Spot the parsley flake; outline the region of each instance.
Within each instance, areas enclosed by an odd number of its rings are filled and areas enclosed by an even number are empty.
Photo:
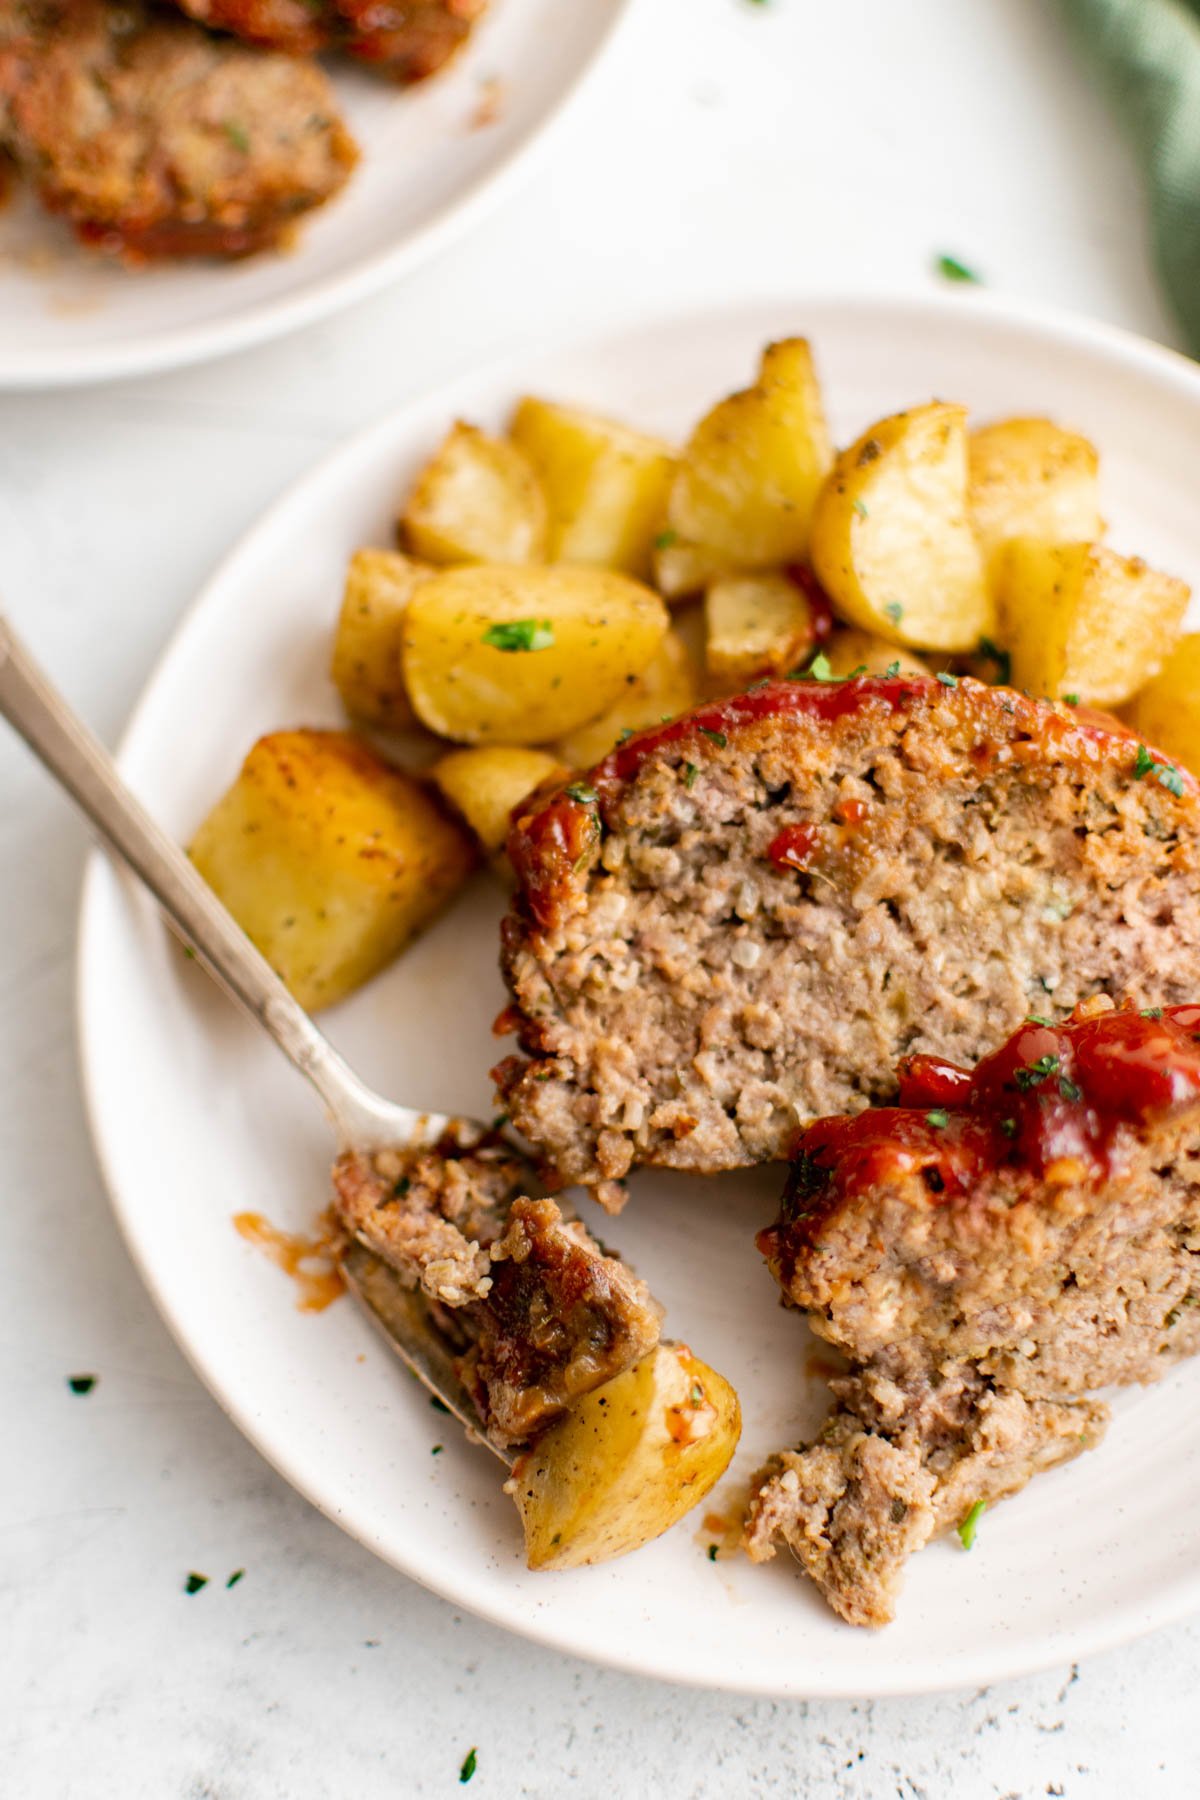
[[[885,673],[888,678],[893,678],[899,675],[900,671],[900,664],[897,659],[888,664]]]
[[[530,618],[510,622],[493,624],[483,633],[481,641],[499,651],[507,653],[540,651],[552,646],[556,640],[551,621]]]
[[[444,1446],[441,1444],[436,1444],[431,1447],[431,1455],[436,1455],[444,1452]]]
[[[239,1583],[244,1578],[245,1574],[244,1568],[239,1568],[232,1572],[228,1577],[225,1584],[226,1590],[231,1589]]]
[[[392,1189],[392,1197],[398,1199],[402,1198],[407,1195],[412,1185],[411,1178],[406,1175],[401,1175],[396,1180]]]
[[[1065,1076],[1060,1076],[1059,1083],[1060,1093],[1063,1099],[1071,1103],[1077,1103],[1082,1100],[1083,1096],[1081,1088]]]
[[[450,1408],[439,1396],[430,1394],[430,1404],[433,1409],[438,1412],[449,1415],[452,1412]]]
[[[1020,1091],[1027,1092],[1044,1082],[1060,1069],[1060,1057],[1047,1053],[1032,1064],[1015,1071],[1015,1081]]]
[[[1163,1010],[1160,1006],[1141,1010],[1140,1016],[1153,1020],[1161,1020],[1164,1015]]]
[[[687,761],[684,766],[684,787],[690,791],[693,787],[698,776],[699,771],[697,765]]]
[[[597,792],[584,782],[573,782],[566,787],[565,792],[568,797],[583,805],[592,805],[598,800]]]
[[[247,154],[250,149],[250,139],[249,134],[245,127],[237,121],[225,120],[222,124],[222,129],[226,137],[233,147],[243,154]]]
[[[1074,707],[1080,705],[1080,697],[1078,693],[1074,692],[1065,694],[1062,697],[1064,703]]]
[[[678,540],[678,534],[675,530],[668,528],[658,533],[654,540],[654,547],[659,550],[664,550],[673,546]]]
[[[716,1562],[718,1555],[718,1545],[715,1543],[710,1543],[707,1548],[707,1554],[709,1562]]]
[[[723,749],[727,746],[728,739],[725,733],[705,727],[700,727],[701,733],[715,744],[718,748]]]
[[[1184,782],[1179,769],[1173,765],[1157,762],[1145,744],[1139,744],[1133,772],[1135,779],[1141,781],[1147,774],[1153,774],[1157,782],[1178,798],[1182,798],[1184,793]]]
[[[1013,1118],[1006,1118],[1000,1121],[1000,1129],[1003,1135],[1011,1139],[1016,1137],[1017,1133],[1017,1121]]]
[[[833,681],[838,679],[834,674],[828,658],[823,652],[819,652],[811,661],[804,673],[807,678],[825,682]]]
[[[618,735],[617,744],[622,744],[628,741],[634,734],[632,728],[622,728]]]
[[[928,1111],[925,1116],[928,1124],[935,1129],[942,1129],[949,1125],[949,1113],[944,1109],[939,1108]]]
[[[986,1501],[978,1500],[970,1509],[958,1527],[957,1532],[964,1549],[968,1551],[974,1546],[979,1521],[986,1509]]]
[[[861,518],[866,519],[869,517],[869,510],[865,503],[860,497],[853,500],[853,509]]]
[[[185,1594],[193,1595],[205,1587],[208,1583],[209,1579],[206,1575],[193,1571],[188,1573],[184,1586]]]
[[[464,1759],[460,1768],[459,1777],[460,1784],[465,1784],[470,1781],[476,1771],[477,1765],[477,1750],[473,1745]]]
[[[951,674],[944,672],[939,672],[936,676],[937,681],[941,684],[952,689],[957,689],[959,684],[958,678]]]
[[[93,1374],[78,1374],[67,1377],[67,1385],[72,1393],[78,1395],[87,1395],[95,1386],[99,1378]]]
[[[1041,1015],[1027,1015],[1026,1022],[1046,1027],[1053,1027],[1053,1021],[1049,1018]]]
[[[892,601],[885,604],[883,610],[887,618],[895,625],[899,624],[903,616],[904,608],[898,601]]]
[[[946,253],[938,254],[935,263],[935,269],[944,279],[954,282],[981,285],[981,276],[968,265],[953,255]]]
[[[1012,665],[1011,653],[1000,647],[989,637],[984,636],[979,639],[978,651],[981,656],[996,666],[998,684],[1008,685],[1011,679]]]

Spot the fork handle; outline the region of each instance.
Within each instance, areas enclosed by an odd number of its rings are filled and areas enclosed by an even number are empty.
[[[323,1098],[344,1147],[368,1145],[386,1105],[367,1089],[302,1009],[181,850],[154,821],[124,783],[109,755],[44,675],[0,613],[0,711],[72,799],[105,842],[150,890],[171,924],[218,983],[256,1019]],[[397,1112],[389,1107],[392,1143],[397,1140]],[[418,1130],[423,1116],[409,1115]]]

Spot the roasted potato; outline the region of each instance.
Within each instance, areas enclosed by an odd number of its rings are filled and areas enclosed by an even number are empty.
[[[606,570],[565,565],[521,570],[491,565],[442,571],[420,587],[402,622],[404,681],[416,714],[432,730],[462,743],[540,743],[555,739],[607,710],[649,664],[667,628],[668,614],[659,596],[629,578]]]
[[[1186,583],[1153,570],[1138,558],[1126,558],[1096,544],[1051,544],[1024,538],[1008,543],[997,565],[998,639],[1011,658],[1011,682],[1017,687],[1056,699],[1070,695],[1100,706],[1120,705],[1157,676],[1177,642],[1189,595]]]
[[[1156,678],[1138,692],[1123,712],[1123,717],[1147,744],[1175,758],[1194,774],[1200,775],[1200,631],[1181,637]]]
[[[1096,541],[1104,532],[1099,506],[1099,456],[1090,441],[1043,418],[1011,418],[973,431],[968,438],[968,503],[970,518],[990,569],[1004,544],[1019,536],[1049,542]]]
[[[985,577],[982,554],[968,519],[965,408],[934,402],[880,421],[839,457],[818,496],[812,522],[811,559],[835,609],[851,623],[893,642],[914,648],[958,652],[972,650],[993,628],[993,605]]]
[[[807,553],[813,502],[832,461],[832,451],[810,347],[804,339],[788,339],[766,347],[755,386],[724,399],[699,423],[688,443],[669,494],[666,525],[683,542],[727,560],[736,568],[772,567],[801,559]]]
[[[476,863],[476,851],[466,831],[446,816],[417,780],[386,765],[363,743],[348,733],[296,729],[261,737],[248,756],[237,779],[201,825],[189,850],[196,867],[303,1006],[311,1010],[334,1003],[382,969],[454,894]]]
[[[818,640],[809,601],[798,584],[781,571],[725,577],[709,586],[705,596],[706,666],[716,682],[733,691],[760,677],[786,672],[809,658]]]
[[[666,442],[580,409],[528,397],[518,404],[510,434],[539,476],[550,506],[549,558],[554,561],[611,568],[641,578],[649,577],[654,539],[662,527],[668,490],[677,462],[676,452]]]
[[[854,628],[835,630],[821,648],[832,674],[841,678],[860,672],[872,675],[883,675],[894,669],[898,675],[927,678],[934,672],[929,665],[911,653],[880,637]]]
[[[554,756],[540,750],[510,746],[488,745],[453,751],[435,764],[430,774],[444,796],[462,816],[485,851],[492,855],[502,850],[507,838],[512,809],[542,783],[556,776],[566,777],[570,770]]]
[[[685,643],[675,630],[668,630],[649,665],[633,683],[625,687],[609,711],[557,741],[556,751],[571,768],[587,769],[600,760],[617,744],[623,734],[658,724],[691,708],[700,699],[696,667]]]
[[[419,476],[399,520],[400,540],[413,554],[437,565],[484,562],[523,563],[541,561],[545,555],[547,534],[547,501],[534,470],[519,447],[458,421]]]
[[[404,688],[401,661],[401,621],[415,587],[431,573],[428,567],[396,552],[365,547],[354,554],[349,565],[332,654],[331,675],[349,714],[364,722],[396,730],[410,729],[416,722]]]
[[[669,527],[656,536],[653,564],[655,585],[669,602],[685,601],[699,595],[714,581],[739,572],[737,566],[728,558],[719,556],[714,552],[681,539]]]
[[[521,1512],[530,1569],[563,1569],[610,1560],[632,1551],[663,1533],[708,1493],[727,1468],[740,1435],[740,1407],[733,1388],[682,1345],[661,1344],[632,1368],[582,1398],[517,1461],[507,1487]]]

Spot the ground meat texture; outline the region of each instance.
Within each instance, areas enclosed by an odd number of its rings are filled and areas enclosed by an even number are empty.
[[[1097,1001],[1057,1028],[1031,1021],[973,1071],[922,1058],[901,1070],[905,1106],[816,1122],[803,1135],[779,1219],[758,1241],[788,1300],[849,1360],[849,1373],[830,1382],[837,1403],[817,1443],[778,1456],[759,1479],[744,1538],[751,1556],[762,1561],[781,1542],[790,1548],[838,1612],[852,1623],[879,1625],[891,1617],[906,1557],[932,1537],[1100,1439],[1108,1409],[1089,1395],[1112,1383],[1150,1382],[1200,1347],[1200,1005],[1140,1011]]]
[[[499,1143],[464,1151],[448,1145],[432,1151],[345,1154],[334,1167],[334,1186],[339,1217],[352,1234],[427,1298],[430,1322],[454,1349],[458,1374],[472,1396],[490,1433],[503,1443],[518,1444],[535,1436],[575,1399],[630,1367],[657,1344],[662,1314],[643,1283],[593,1239],[579,1220],[566,1216],[554,1202],[523,1194],[529,1168]]]
[[[253,44],[300,54],[335,50],[384,69],[388,75],[406,84],[424,79],[442,67],[466,41],[487,0],[355,0],[175,0],[194,19],[210,28],[234,34]]]
[[[324,203],[342,187],[358,157],[324,73],[314,64],[277,54],[260,54],[133,3],[108,6],[97,0],[0,0],[0,143],[33,181],[46,207],[65,216],[83,241],[133,262],[162,258],[245,255],[283,241],[303,214]]]
[[[500,1026],[518,1031],[522,1051],[495,1071],[503,1103],[559,1181],[592,1185],[607,1204],[619,1203],[617,1184],[636,1163],[712,1172],[783,1157],[802,1122],[893,1096],[897,1057],[922,1050],[971,1062],[1033,1011],[1059,1017],[1097,990],[1174,1002],[1200,990],[1200,791],[1192,779],[1152,756],[1116,722],[970,681],[867,678],[773,683],[629,740],[586,777],[530,803],[517,820],[508,846],[521,886],[502,933],[502,967],[514,999]]]

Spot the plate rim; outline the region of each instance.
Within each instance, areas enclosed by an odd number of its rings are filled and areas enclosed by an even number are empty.
[[[224,318],[110,347],[79,346],[67,351],[22,349],[9,361],[0,352],[0,394],[21,394],[82,389],[169,372],[219,360],[286,336],[330,317],[398,282],[465,234],[535,171],[551,140],[612,57],[637,8],[638,0],[607,0],[612,9],[581,69],[532,127],[432,219],[393,245],[355,261],[350,267]]]
[[[93,992],[98,979],[95,937],[101,885],[113,877],[113,865],[102,848],[92,847],[84,868],[76,937],[75,1027],[84,1110],[105,1192],[127,1251],[168,1333],[210,1395],[260,1456],[305,1500],[384,1563],[471,1614],[513,1635],[604,1667],[696,1689],[778,1698],[848,1699],[917,1697],[1023,1677],[1106,1652],[1200,1612],[1200,1566],[1146,1608],[1127,1600],[1111,1608],[1106,1626],[1061,1627],[1045,1636],[1035,1654],[1028,1644],[996,1644],[973,1661],[960,1659],[953,1674],[906,1676],[903,1669],[868,1671],[862,1686],[840,1678],[822,1681],[810,1664],[799,1678],[771,1683],[735,1671],[717,1682],[700,1670],[663,1667],[633,1644],[618,1662],[605,1650],[582,1647],[546,1608],[517,1621],[464,1580],[429,1576],[414,1559],[398,1555],[342,1515],[334,1499],[315,1492],[244,1401],[218,1386],[172,1316],[168,1299],[142,1254],[131,1216],[127,1218],[97,1093],[95,1033],[101,1028]],[[807,307],[855,313],[860,319],[961,317],[970,310],[996,332],[1012,327],[1114,360],[1128,370],[1164,379],[1200,410],[1200,362],[1124,329],[1046,306],[983,295],[787,288],[688,309],[662,305],[600,331],[568,332],[553,340],[472,364],[452,378],[434,382],[342,439],[294,479],[230,545],[182,613],[149,670],[113,753],[122,770],[158,684],[177,658],[185,658],[191,637],[234,566],[274,529],[276,518],[326,482],[341,462],[372,454],[375,441],[387,439],[404,417],[466,386],[511,385],[515,392],[529,363],[609,347],[668,326],[675,330],[772,312],[789,316]],[[114,878],[132,882],[119,868]]]

